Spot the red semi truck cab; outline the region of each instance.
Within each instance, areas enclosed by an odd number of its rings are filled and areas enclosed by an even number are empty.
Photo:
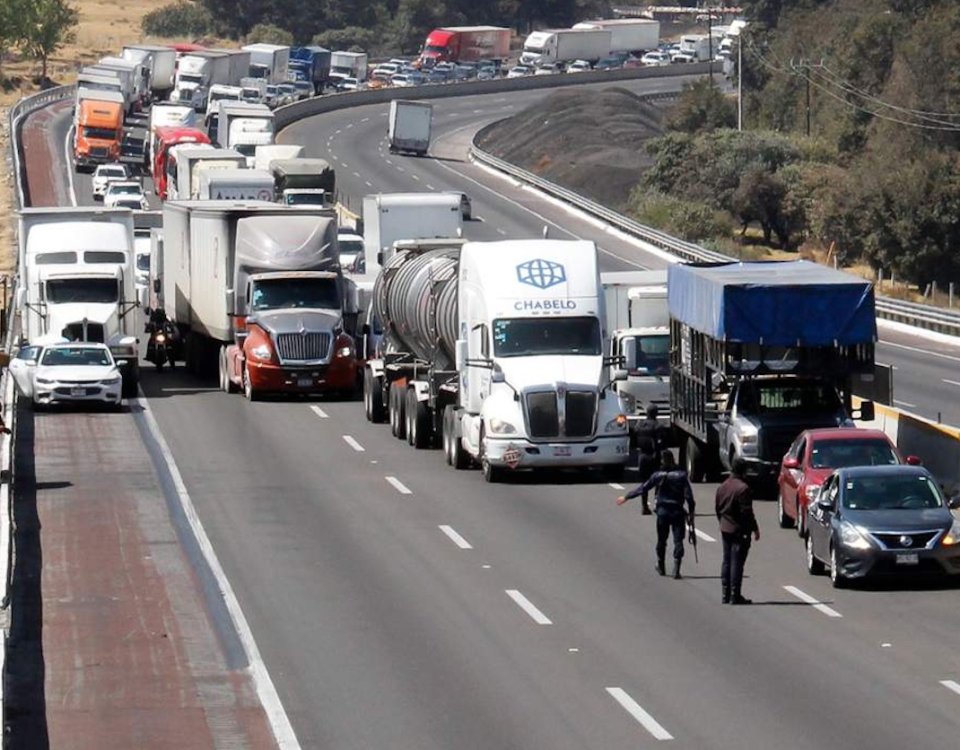
[[[206,133],[195,128],[171,126],[172,127],[159,127],[154,130],[154,161],[152,167],[152,174],[155,193],[163,200],[167,200],[167,177],[166,172],[170,149],[177,145],[185,143],[198,144],[211,144],[210,140]]]
[[[435,29],[429,33],[425,41],[420,57],[421,66],[429,68],[439,62],[468,62],[487,59],[498,61],[504,61],[509,54],[511,30],[507,28],[487,26],[475,26],[473,27],[447,27]]]

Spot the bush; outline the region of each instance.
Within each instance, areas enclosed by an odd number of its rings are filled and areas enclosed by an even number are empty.
[[[378,34],[374,30],[357,27],[345,27],[347,28],[327,30],[313,37],[312,44],[332,50],[371,51],[378,43]]]
[[[292,46],[294,42],[292,33],[275,25],[267,23],[259,23],[252,27],[246,38],[246,43],[263,43]]]
[[[702,203],[682,199],[654,192],[645,193],[638,187],[631,196],[628,212],[642,223],[689,242],[702,242],[708,239],[730,236],[733,228],[729,216],[724,212]]]
[[[196,3],[189,0],[177,0],[176,2],[161,7],[145,15],[141,23],[141,28],[146,35],[164,37],[172,37],[183,36],[194,37],[213,32],[213,18],[207,10]]]

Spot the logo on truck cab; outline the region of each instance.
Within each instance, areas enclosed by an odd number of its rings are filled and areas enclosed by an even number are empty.
[[[535,259],[519,264],[516,268],[519,282],[541,289],[546,289],[566,281],[565,269],[563,265],[542,259]]]

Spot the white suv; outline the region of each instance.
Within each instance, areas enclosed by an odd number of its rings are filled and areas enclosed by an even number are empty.
[[[102,200],[106,191],[109,182],[115,180],[129,180],[129,175],[126,166],[118,163],[98,165],[94,172],[92,180],[92,192],[94,200]]]

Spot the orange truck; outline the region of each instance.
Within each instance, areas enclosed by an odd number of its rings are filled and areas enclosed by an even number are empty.
[[[124,106],[121,95],[103,91],[90,92],[86,97],[81,89],[77,101],[74,125],[74,150],[75,162],[78,170],[92,167],[99,164],[115,162],[120,159],[123,134],[123,120]]]

